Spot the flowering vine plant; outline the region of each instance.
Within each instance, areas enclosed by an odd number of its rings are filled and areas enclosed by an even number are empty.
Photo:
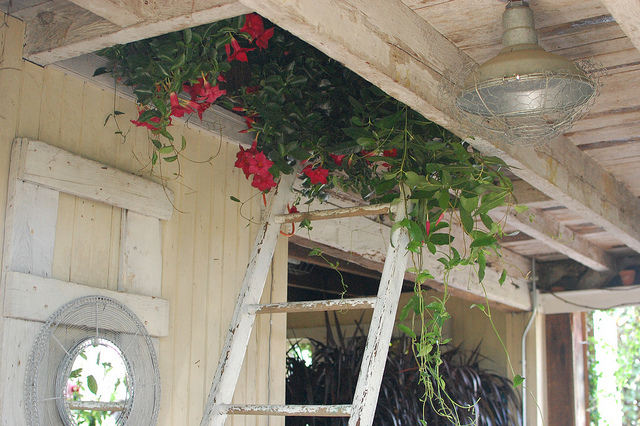
[[[425,400],[442,407],[442,414],[456,421],[454,413],[445,409],[443,389],[434,389],[429,375],[439,377],[440,347],[444,342],[441,329],[448,316],[445,306],[447,298],[426,300],[423,284],[434,276],[422,268],[422,255],[437,255],[445,270],[445,289],[448,272],[465,264],[474,268],[480,281],[484,278],[488,256],[499,257],[498,241],[503,229],[488,214],[492,209],[510,202],[512,184],[503,172],[506,166],[500,159],[481,155],[454,135],[436,125],[304,42],[264,21],[256,13],[105,50],[101,53],[111,60],[109,66],[96,72],[110,72],[123,83],[132,86],[139,102],[139,116],[131,120],[134,125],[147,128],[154,150],[151,161],[176,161],[187,143],[183,137],[179,145],[171,131],[172,119],[196,114],[200,117],[211,105],[218,105],[242,116],[254,138],[250,148],[240,147],[235,164],[259,191],[266,192],[275,187],[281,174],[294,173],[294,166],[301,165],[302,193],[311,200],[325,197],[329,189],[358,193],[368,203],[401,201],[408,204],[408,216],[393,226],[407,228],[410,238],[407,248],[413,256],[416,279],[415,295],[401,313],[401,321],[416,318],[410,325],[400,324],[402,330],[414,338],[414,350],[423,374],[427,393]],[[451,227],[452,222],[461,223],[465,241],[455,249]],[[479,307],[490,317],[488,305]],[[507,277],[504,271],[499,283]]]

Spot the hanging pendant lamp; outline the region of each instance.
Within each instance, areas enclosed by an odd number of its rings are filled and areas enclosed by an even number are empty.
[[[466,77],[456,97],[455,106],[464,117],[463,123],[475,134],[483,137],[504,139],[510,143],[522,145],[538,145],[548,141],[570,128],[574,121],[585,114],[597,92],[597,83],[591,78],[575,63],[556,54],[548,52],[539,46],[534,24],[533,12],[525,1],[510,1],[503,15],[503,48],[498,55],[478,67]]]

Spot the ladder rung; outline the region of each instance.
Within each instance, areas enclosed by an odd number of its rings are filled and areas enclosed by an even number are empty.
[[[384,204],[370,205],[353,207],[322,210],[307,212],[302,212],[280,215],[276,215],[274,219],[276,224],[295,223],[307,219],[312,221],[328,219],[333,219],[347,217],[384,214],[389,213],[392,209],[391,203],[386,203]]]
[[[351,405],[221,405],[220,410],[225,414],[262,415],[289,416],[330,417],[349,417],[351,412]]]
[[[370,297],[366,298],[340,299],[329,300],[292,302],[249,305],[247,312],[251,314],[280,313],[310,312],[327,311],[333,311],[347,309],[372,309],[375,305],[376,301],[376,297]]]

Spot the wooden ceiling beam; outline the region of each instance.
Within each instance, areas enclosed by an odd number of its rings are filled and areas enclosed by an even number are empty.
[[[136,6],[145,3],[135,0],[121,0],[117,1],[109,0],[69,0],[73,3],[121,27],[130,26],[142,21],[143,19],[136,11]]]
[[[118,44],[123,44],[217,21],[251,12],[247,7],[235,0],[197,0],[188,2],[176,0],[139,2],[123,0],[117,3],[100,0],[76,0],[76,4],[65,2],[54,2],[45,10],[39,10],[37,14],[26,20],[24,57],[30,61],[41,65],[45,65],[85,54]],[[124,28],[94,13],[101,13],[123,23],[123,19],[112,16],[120,6],[124,10],[131,8],[142,20]],[[93,6],[93,12],[77,5]],[[100,8],[103,3],[110,3],[109,7]]]
[[[338,2],[327,0],[239,0],[244,4],[328,54],[385,91],[413,108],[429,119],[460,135],[468,134],[446,109],[441,94],[442,76],[473,63],[469,57],[399,0],[345,0]],[[604,228],[629,247],[640,253],[640,201],[619,181],[565,137],[559,137],[546,146],[537,148],[520,146],[477,138],[467,140],[483,152],[500,157],[513,167],[514,173],[540,191],[580,214],[587,220]]]
[[[617,270],[615,259],[604,250],[560,223],[542,210],[535,208],[530,208],[522,213],[518,213],[511,209],[507,212],[503,209],[494,210],[491,214],[495,221],[505,220],[504,215],[508,213],[507,223],[533,238],[545,244],[556,251],[596,271],[603,272]]]
[[[600,0],[620,26],[624,32],[638,50],[640,50],[640,3],[635,1],[621,0]]]

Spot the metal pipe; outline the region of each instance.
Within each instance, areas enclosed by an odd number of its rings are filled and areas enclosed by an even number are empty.
[[[522,351],[522,376],[524,377],[527,375],[526,370],[526,337],[535,320],[537,312],[537,292],[536,283],[537,279],[536,272],[536,266],[535,259],[532,258],[532,292],[531,296],[532,304],[532,314],[524,330],[521,343]],[[522,401],[522,426],[527,426],[527,402],[526,393],[523,388]]]

